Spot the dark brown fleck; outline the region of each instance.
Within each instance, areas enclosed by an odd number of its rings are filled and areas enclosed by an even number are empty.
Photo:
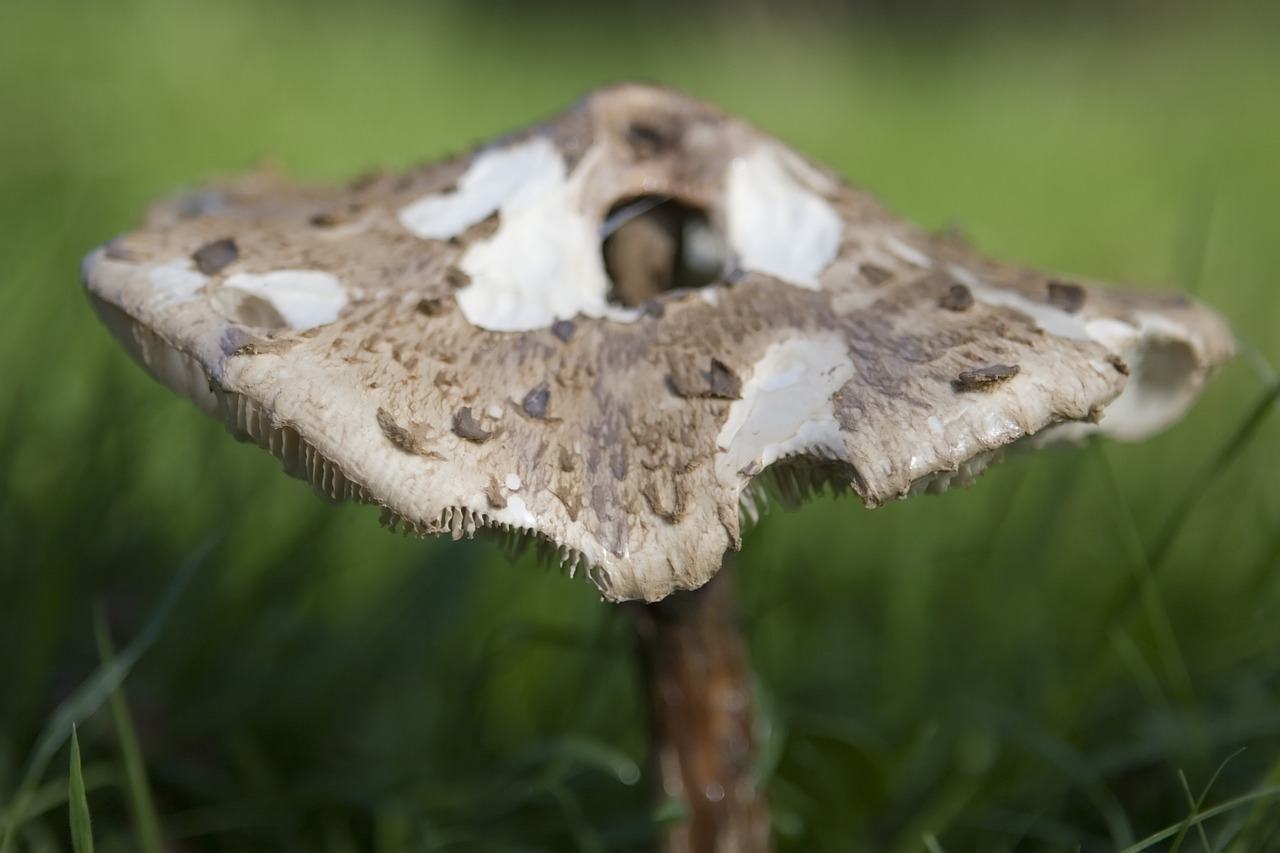
[[[639,159],[648,159],[658,155],[671,148],[678,142],[678,129],[673,125],[666,127],[660,127],[650,123],[635,121],[628,125],[625,132],[627,140]]]
[[[341,224],[346,221],[347,217],[335,211],[330,210],[316,213],[309,217],[308,221],[313,227],[324,228],[331,228]]]
[[[450,267],[446,273],[445,277],[446,281],[452,288],[457,289],[467,286],[471,283],[471,277],[465,272],[455,267]]]
[[[575,454],[563,446],[559,448],[558,459],[560,470],[564,472],[572,472],[576,467],[577,463]]]
[[[463,439],[479,443],[493,438],[494,432],[483,429],[475,419],[470,407],[462,407],[454,415],[452,421],[452,431]]]
[[[570,320],[562,319],[554,321],[550,328],[552,334],[563,342],[568,343],[573,336],[575,331],[575,324]]]
[[[729,399],[740,399],[742,384],[741,379],[727,366],[723,362],[713,358],[707,376],[709,388],[708,396]]]
[[[409,453],[418,453],[417,443],[409,430],[397,424],[392,416],[384,408],[378,407],[376,415],[377,423],[386,438],[399,449]]]
[[[233,238],[228,237],[213,241],[196,250],[191,257],[200,273],[207,275],[213,275],[223,270],[238,258],[238,248]]]
[[[499,510],[507,507],[507,499],[503,494],[496,478],[491,476],[490,480],[485,492],[487,502],[492,509]]]
[[[1118,355],[1112,354],[1108,356],[1107,361],[1119,374],[1129,377],[1131,370],[1130,366]]]
[[[448,238],[447,242],[452,245],[469,245],[475,242],[489,239],[495,234],[499,226],[499,215],[495,212],[484,219],[470,226],[461,234]],[[469,281],[464,272],[464,277]]]
[[[581,496],[576,493],[569,493],[568,497],[553,489],[550,491],[561,503],[564,507],[571,521],[577,521],[583,504]]]
[[[550,395],[549,388],[544,384],[528,392],[524,397],[521,404],[521,408],[528,416],[540,420],[545,419]]]
[[[415,307],[418,312],[428,316],[436,316],[444,312],[446,305],[446,300],[442,298],[421,298]]]
[[[232,356],[247,356],[282,353],[290,349],[295,345],[296,341],[292,339],[273,340],[269,339],[260,339],[242,344],[233,351]]]
[[[679,479],[674,480],[671,497],[669,502],[659,489],[658,478],[651,476],[646,478],[641,488],[641,493],[648,505],[651,512],[668,523],[678,523],[687,511],[687,495]]]
[[[994,364],[967,370],[961,371],[957,379],[952,382],[953,389],[960,392],[989,389],[1010,379],[1020,373],[1019,365]]]
[[[868,282],[874,286],[879,286],[894,276],[892,273],[882,267],[872,264],[862,264],[859,269],[862,275]]]
[[[1050,304],[1068,313],[1076,313],[1082,309],[1086,299],[1086,291],[1078,284],[1056,281],[1050,281],[1047,286],[1047,299]]]
[[[965,311],[973,306],[974,300],[971,292],[968,287],[960,283],[954,283],[949,288],[947,292],[939,301],[939,305],[946,310],[960,312]]]
[[[741,380],[732,369],[719,360],[712,358],[708,370],[700,369],[693,365],[677,362],[667,378],[669,390],[682,397],[691,398],[709,398],[738,399],[741,394]]]

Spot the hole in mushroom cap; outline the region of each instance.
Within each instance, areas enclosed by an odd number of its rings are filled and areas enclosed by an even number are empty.
[[[724,272],[727,254],[725,237],[713,228],[705,212],[669,197],[648,195],[625,199],[611,209],[601,229],[603,261],[611,283],[609,297],[611,302],[631,307],[640,305],[667,290],[703,287],[719,280]]]
[[[1199,385],[1197,378],[1201,369],[1196,352],[1183,340],[1156,338],[1143,342],[1124,356],[1123,361],[1130,369],[1123,393],[1106,408],[1102,427],[1106,433],[1121,440],[1136,440],[1147,437],[1182,415],[1195,398]]]

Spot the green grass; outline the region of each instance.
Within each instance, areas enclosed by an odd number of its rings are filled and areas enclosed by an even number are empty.
[[[851,500],[818,500],[797,514],[771,513],[747,538],[739,577],[762,708],[761,733],[782,850],[872,850],[1262,850],[1280,845],[1280,454],[1269,365],[1280,365],[1280,156],[1280,47],[1273,12],[1241,6],[1109,18],[983,19],[959,30],[884,28],[855,15],[828,22],[717,8],[684,19],[598,12],[512,21],[476,4],[382,4],[12,0],[0,5],[0,507],[0,815],[18,850],[71,850],[65,758],[75,722],[96,848],[209,850],[638,849],[652,838],[649,797],[637,777],[646,743],[626,624],[583,582],[503,559],[485,543],[422,542],[385,534],[368,508],[329,506],[141,373],[98,326],[78,289],[77,261],[89,249],[131,226],[145,202],[168,189],[270,160],[306,179],[327,179],[434,158],[554,111],[595,85],[627,77],[668,81],[750,117],[932,228],[959,221],[979,248],[1015,260],[1096,278],[1187,287],[1229,315],[1257,354],[1231,363],[1182,425],[1142,446],[1102,445],[1009,460],[971,489],[867,512]]]
[[[71,755],[69,787],[68,795],[70,815],[69,820],[72,844],[75,853],[92,853],[93,849],[92,831],[77,734],[73,726],[70,747]]]

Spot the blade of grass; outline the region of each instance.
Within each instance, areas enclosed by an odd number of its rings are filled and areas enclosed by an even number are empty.
[[[1229,467],[1251,442],[1280,399],[1280,380],[1267,386],[1231,436],[1190,481],[1190,485],[1181,494],[1149,550],[1149,558],[1152,572],[1158,572],[1191,513],[1209,491],[1210,484]]]
[[[212,541],[206,541],[191,554],[177,572],[139,634],[110,665],[102,665],[54,711],[39,737],[26,771],[8,810],[0,839],[0,853],[10,853],[17,830],[25,820],[31,798],[53,757],[71,735],[74,725],[96,711],[125,679],[143,653],[155,642],[196,569],[201,565],[213,546]]]
[[[1177,659],[1166,658],[1166,663],[1177,666],[1170,674],[1175,680],[1174,687],[1190,691],[1190,677],[1160,599],[1156,577],[1178,534],[1211,485],[1256,438],[1267,417],[1280,403],[1280,379],[1268,384],[1228,439],[1189,482],[1166,519],[1161,532],[1150,548],[1146,548],[1138,534],[1134,520],[1120,497],[1121,493],[1112,468],[1100,450],[1090,455],[1098,462],[1113,498],[1126,514],[1124,529],[1127,545],[1138,567],[1117,590],[1105,612],[1105,623],[1115,625],[1131,625],[1137,609],[1148,613],[1162,651],[1177,650]],[[1088,680],[1093,685],[1079,692],[1080,701],[1095,695],[1109,677],[1104,663],[1112,658],[1099,655],[1099,663]],[[1190,692],[1180,694],[1189,709],[1196,707]],[[1114,643],[1116,634],[1114,630],[1105,635]],[[1198,725],[1203,726],[1203,720],[1197,716]]]
[[[1241,357],[1264,387],[1270,387],[1280,382],[1280,375],[1270,363],[1266,356],[1250,338],[1244,335],[1238,330],[1234,330],[1238,351]]]
[[[1069,741],[1059,733],[1048,730],[1006,708],[992,705],[983,705],[983,715],[991,722],[992,728],[1001,731],[1004,737],[1026,746],[1032,752],[1038,755],[1066,779],[1070,781],[1095,809],[1107,827],[1111,842],[1116,845],[1127,845],[1134,835],[1130,819],[1121,802],[1105,783],[1098,768]]]
[[[1240,838],[1247,838],[1261,829],[1268,816],[1274,817],[1274,811],[1266,807],[1264,801],[1258,801],[1249,811],[1240,830]],[[1268,769],[1264,781],[1270,787],[1280,787],[1280,756]],[[1248,848],[1244,842],[1236,841],[1229,849],[1234,853],[1247,853]]]
[[[1187,817],[1183,822],[1179,832],[1170,848],[1170,853],[1179,853],[1187,833],[1191,827],[1191,821],[1198,812],[1196,799],[1192,793],[1184,772],[1180,768],[1177,774],[1180,785],[1190,807]],[[1209,848],[1202,824],[1196,825],[1207,852]]]
[[[1091,455],[1101,464],[1102,480],[1110,494],[1117,518],[1117,528],[1126,541],[1132,580],[1130,587],[1137,595],[1135,606],[1140,605],[1140,613],[1145,615],[1155,641],[1163,671],[1173,695],[1188,709],[1194,711],[1198,706],[1188,665],[1170,618],[1157,577],[1156,563],[1143,541],[1129,503],[1125,498],[1114,468],[1104,453],[1098,452]],[[1129,624],[1128,618],[1111,620],[1110,624]],[[1124,616],[1131,616],[1127,609]]]
[[[1169,697],[1163,689],[1158,675],[1152,668],[1128,630],[1128,626],[1114,625],[1107,632],[1112,641],[1111,645],[1117,659],[1124,664],[1133,680],[1140,689],[1150,704],[1160,707],[1170,706]]]
[[[68,796],[70,829],[71,840],[75,853],[92,853],[94,848],[91,827],[91,822],[81,764],[81,758],[76,729],[73,723],[71,732],[69,792]]]
[[[162,853],[160,826],[146,771],[146,767],[126,697],[119,686],[109,695],[108,702],[120,748],[125,771],[127,802],[134,830],[134,840],[142,853]],[[104,667],[110,667],[116,659],[103,614],[99,610],[95,615],[95,637],[101,662]]]
[[[1218,766],[1202,790],[1199,798],[1193,798],[1185,776],[1180,769],[1179,774],[1180,782],[1187,797],[1192,810],[1191,816],[1199,813],[1212,788],[1229,762],[1242,753],[1244,749],[1240,748],[1225,758]],[[1206,853],[1212,853],[1213,847],[1210,843],[1202,823],[1195,825]]]
[[[603,853],[605,847],[589,821],[578,799],[568,787],[557,781],[546,786],[545,790],[559,807],[566,828],[574,841],[576,849],[582,853]]]
[[[1187,520],[1203,498],[1211,491],[1210,487],[1244,451],[1253,441],[1267,417],[1280,403],[1280,380],[1273,379],[1264,387],[1263,391],[1229,438],[1201,467],[1195,476],[1191,477],[1169,513],[1150,547],[1143,549],[1148,570],[1142,577],[1134,576],[1118,590],[1108,610],[1108,623],[1124,622],[1144,594],[1148,579],[1159,573],[1179,534],[1187,525]],[[1247,353],[1258,351],[1241,339],[1242,349]],[[1109,482],[1113,477],[1108,469]],[[1117,488],[1112,480],[1113,492]]]
[[[1189,820],[1192,825],[1197,825],[1221,814],[1229,812],[1246,804],[1280,796],[1280,784],[1262,788],[1199,813]],[[1173,837],[1182,832],[1187,821],[1182,821],[1177,824],[1155,833],[1132,845],[1122,849],[1119,853],[1139,853],[1166,839]]]
[[[944,848],[942,847],[933,833],[925,833],[921,839],[928,853],[945,853]]]
[[[1171,280],[1190,293],[1197,293],[1202,280],[1205,262],[1209,245],[1218,192],[1218,178],[1214,175],[1205,174],[1193,182],[1189,190],[1188,202],[1183,209],[1178,228],[1178,238],[1172,247]]]

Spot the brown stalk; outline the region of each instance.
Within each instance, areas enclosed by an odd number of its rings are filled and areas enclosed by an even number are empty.
[[[668,827],[660,848],[668,853],[700,853],[769,850],[770,817],[767,799],[756,783],[754,772],[753,709],[747,652],[740,628],[729,558],[718,574],[701,589],[676,593],[655,604],[626,604],[636,630],[641,671],[649,694],[652,735],[650,771],[656,771],[659,797],[679,803],[685,819]]]

